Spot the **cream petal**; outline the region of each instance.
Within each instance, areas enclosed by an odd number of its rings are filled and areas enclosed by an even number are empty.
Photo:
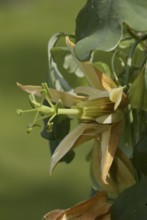
[[[50,172],[51,173],[54,168],[59,161],[68,151],[72,149],[78,140],[85,131],[86,129],[89,130],[87,129],[92,129],[93,125],[94,124],[82,123],[80,124],[65,137],[58,146],[53,154],[51,159]],[[87,137],[85,137],[85,140],[87,140]]]
[[[57,210],[50,211],[50,212],[45,215],[44,216],[42,220],[57,220],[58,219],[63,215],[64,211],[64,210],[57,209]]]
[[[101,124],[110,124],[119,122],[122,118],[122,113],[120,112],[115,112],[115,113],[102,116],[101,116],[96,119],[96,123],[97,122]]]
[[[103,132],[101,142],[101,150],[102,154],[101,165],[101,177],[103,182],[107,184],[107,177],[111,166],[115,155],[118,143],[119,143],[121,131],[122,131],[122,121],[119,122],[110,126],[109,129]]]
[[[109,93],[108,91],[100,90],[97,89],[92,87],[78,87],[74,90],[76,94],[80,93],[78,94],[88,95],[88,100],[96,99],[98,98],[109,97]]]
[[[56,103],[60,100],[62,101],[60,102],[64,105],[62,106],[69,107],[70,107],[77,104],[78,103],[85,100],[85,97],[83,96],[78,96],[72,95],[66,92],[58,91],[54,89],[49,89],[49,93],[51,97],[51,101]]]
[[[50,169],[50,174],[54,168],[62,157],[70,150],[87,141],[99,136],[99,135],[107,129],[108,129],[108,126],[106,125],[100,125],[93,123],[81,123],[64,138],[58,146],[55,151],[53,155],[52,154]]]
[[[110,167],[112,163],[113,158],[108,149],[109,149],[109,144],[111,129],[111,125],[108,130],[107,130],[102,133],[101,144],[101,152],[102,156],[101,161],[101,176],[102,180],[104,183],[108,183],[107,181],[107,177]]]
[[[119,88],[114,88],[110,90],[110,99],[114,104],[115,102],[114,109],[115,110],[116,110],[120,104],[120,103],[122,99],[123,91],[124,87],[117,87]]]
[[[48,89],[51,100],[51,101],[56,103],[60,100],[63,105],[63,106],[68,107],[70,107],[77,104],[78,103],[85,100],[85,97],[83,96],[77,96],[70,94],[66,92],[60,91],[54,90],[56,89],[49,89],[51,88]],[[36,95],[40,97],[42,96],[41,91],[42,91],[42,87],[40,86],[24,85],[23,85],[19,83],[17,83],[17,86],[21,89],[28,93],[30,93]]]

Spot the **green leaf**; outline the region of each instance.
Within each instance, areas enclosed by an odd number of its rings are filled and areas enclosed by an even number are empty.
[[[147,178],[144,178],[139,182],[126,190],[116,199],[112,206],[111,213],[111,220],[146,220],[147,218]]]
[[[107,51],[113,50],[119,43],[123,36],[123,23],[125,23],[133,29],[137,31],[147,31],[147,21],[146,23],[147,15],[147,1],[145,0],[104,0],[88,0],[85,6],[82,8],[77,17],[76,24],[76,41],[75,54],[79,60],[85,60],[89,59],[92,51],[96,49]]]
[[[44,128],[42,132],[41,131],[41,136],[48,140],[49,141],[49,145],[51,153],[51,156],[55,150],[62,140],[68,133],[70,129],[70,119],[64,116],[55,116],[57,117],[53,119],[54,125],[51,133],[47,132],[47,125],[48,119],[45,119],[44,122]],[[72,150],[71,149],[60,161],[60,162],[64,162],[69,163],[71,162],[75,155],[74,151]]]
[[[119,44],[119,48],[124,49],[129,47],[132,46],[135,41],[135,39],[131,38],[130,39],[126,39],[122,40]]]
[[[61,76],[60,71],[59,71],[57,66],[52,57],[52,56],[51,52],[53,48],[57,45],[59,40],[66,36],[66,34],[61,32],[60,34],[60,32],[55,34],[50,38],[48,45],[48,56],[49,68],[48,81],[47,79],[48,83],[48,84],[50,88],[55,88],[59,90],[63,90],[67,91],[71,90],[71,88],[66,80]]]
[[[135,147],[133,156],[133,160],[136,168],[140,171],[145,175],[147,176],[147,136],[144,136],[137,144]]]
[[[75,88],[79,86],[88,85],[88,84],[87,80],[82,72],[79,68],[78,65],[74,59],[72,55],[68,49],[63,47],[55,47],[51,49],[51,55],[54,62],[56,66],[57,67],[60,74],[60,79],[61,77],[62,81],[60,80],[59,80],[61,84],[64,79],[64,82],[70,86],[68,87]],[[63,88],[64,90],[64,87],[62,86]]]
[[[129,101],[132,107],[136,109],[147,111],[147,67],[145,67],[147,66],[143,67],[141,71],[136,78],[132,84],[129,91]]]
[[[102,62],[95,62],[94,65],[97,69],[104,73],[111,78],[112,78],[112,74],[109,67],[106,63]]]

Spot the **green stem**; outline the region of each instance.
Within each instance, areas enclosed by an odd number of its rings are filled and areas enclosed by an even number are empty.
[[[127,61],[125,73],[126,79],[126,86],[128,87],[129,82],[129,78],[130,68],[132,64],[132,58],[134,53],[137,46],[140,42],[140,40],[136,40],[134,44],[132,46],[129,52]]]
[[[57,108],[56,110],[56,106],[51,107],[43,105],[39,105],[41,104],[34,100],[30,102],[34,105],[33,106],[38,110],[38,112],[44,115],[48,115],[49,117],[56,113],[56,115],[80,115],[81,113],[80,109],[76,108],[69,108],[71,109],[65,108]]]
[[[115,51],[114,52],[112,56],[111,62],[111,66],[113,74],[114,77],[117,84],[118,85],[119,85],[119,81],[115,70],[115,61],[116,55],[121,51],[117,50]]]
[[[82,112],[78,109],[70,108],[72,109],[67,109],[63,108],[65,109],[59,108],[58,111],[58,115],[80,115],[81,113]]]
[[[135,42],[130,49],[128,56],[126,67],[125,73],[126,79],[126,86],[128,87],[129,82],[129,78],[130,68],[132,64],[132,60],[133,56],[134,53],[136,48],[140,42],[145,40],[146,38],[147,40],[147,35],[144,35],[139,38],[137,38]]]

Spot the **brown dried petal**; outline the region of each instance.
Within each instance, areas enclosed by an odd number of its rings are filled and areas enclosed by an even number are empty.
[[[68,209],[66,209],[62,214],[62,210],[56,213],[53,210],[53,219],[52,216],[52,212],[49,212],[44,219],[45,220],[94,220],[98,219],[101,220],[105,220],[102,218],[107,216],[106,215],[110,212],[111,204],[108,203],[107,198],[107,194],[104,192],[98,192],[95,196],[88,200],[82,202]]]

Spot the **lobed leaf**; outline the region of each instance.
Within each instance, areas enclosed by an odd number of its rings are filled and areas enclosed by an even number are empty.
[[[82,8],[77,17],[76,24],[76,42],[75,51],[76,57],[80,60],[88,60],[92,51],[97,49],[107,51],[113,50],[119,43],[123,36],[123,24],[125,23],[137,31],[147,31],[147,21],[146,23],[147,15],[146,11],[147,9],[147,1],[145,0],[113,0],[87,0],[87,2],[83,8]]]

